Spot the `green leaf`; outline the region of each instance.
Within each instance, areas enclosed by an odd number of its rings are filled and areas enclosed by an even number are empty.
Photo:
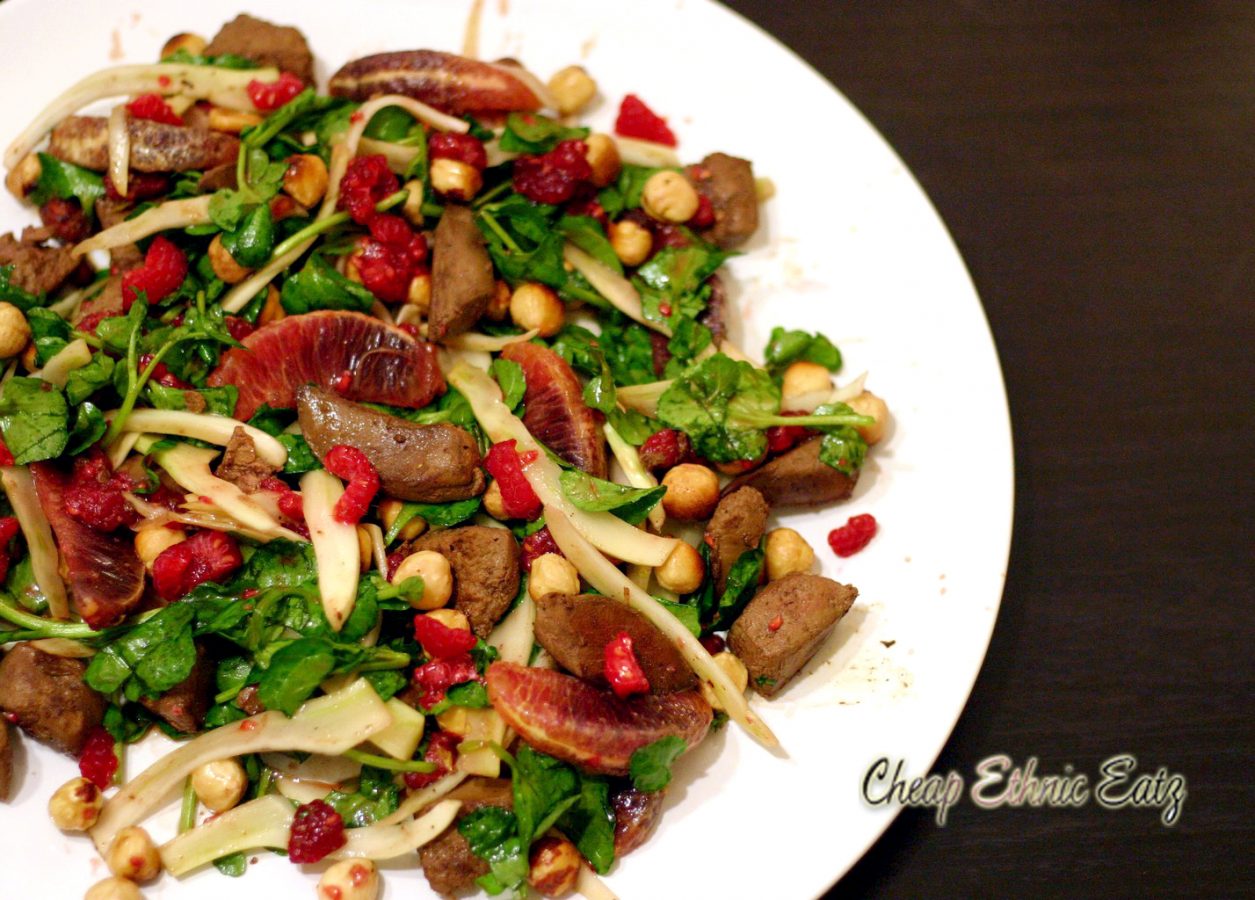
[[[246,268],[255,269],[269,261],[274,243],[274,225],[268,203],[260,203],[245,215],[238,228],[223,235],[221,242],[238,264]]]
[[[147,396],[154,408],[166,410],[184,410],[188,409],[187,394],[199,394],[204,401],[204,412],[215,415],[229,417],[233,416],[236,403],[238,399],[238,388],[232,384],[220,387],[197,389],[174,388],[151,382],[146,387]]]
[[[581,777],[580,792],[575,802],[563,814],[558,821],[558,829],[576,844],[581,853],[599,874],[606,874],[615,860],[614,844],[615,818],[609,799],[609,785],[605,780],[586,775]]]
[[[208,56],[191,54],[188,50],[181,48],[173,53],[161,59],[162,63],[210,66],[232,69],[251,69],[258,68],[259,64],[254,60],[235,54],[225,54]]]
[[[68,376],[65,391],[67,402],[72,406],[77,406],[97,391],[111,384],[115,369],[114,359],[103,352],[96,352],[86,365],[70,372]]]
[[[622,264],[619,259],[599,222],[590,216],[576,216],[564,215],[557,222],[557,230],[569,241],[618,274],[623,274]]]
[[[689,604],[670,601],[663,598],[655,598],[657,602],[673,615],[696,637],[700,637],[702,632],[698,608]]]
[[[258,698],[267,709],[279,709],[291,717],[305,700],[309,698],[336,666],[335,654],[330,642],[317,638],[304,638],[287,645],[274,653],[258,684]]]
[[[839,351],[826,336],[819,333],[812,334],[798,330],[787,330],[781,327],[774,327],[764,350],[764,359],[768,368],[774,376],[779,374],[792,363],[798,361],[808,361],[822,365],[831,371],[837,371],[842,366],[842,358]]]
[[[692,243],[683,247],[666,247],[657,253],[638,269],[632,281],[641,294],[645,317],[656,322],[669,322],[674,330],[681,318],[695,318],[705,309],[709,288],[705,283],[731,254],[695,239]]]
[[[235,189],[223,188],[215,192],[210,198],[208,211],[212,223],[225,233],[230,233],[236,229],[245,216],[247,203],[243,194]]]
[[[757,590],[764,563],[764,555],[762,549],[753,549],[742,552],[729,571],[724,592],[720,596],[715,612],[715,618],[708,630],[713,631],[721,631],[729,627],[753,597]]]
[[[441,504],[407,502],[403,504],[400,512],[385,536],[385,543],[390,544],[407,524],[416,517],[424,519],[431,527],[443,528],[458,524],[473,516],[480,508],[482,501],[479,496],[468,499]]]
[[[489,863],[491,873],[477,879],[477,883],[488,893],[494,896],[508,890],[516,890],[524,885],[529,871],[527,844],[518,837],[518,823],[515,814],[501,807],[493,806],[482,806],[463,817],[457,824],[458,831],[467,842],[472,852]]]
[[[106,645],[91,660],[84,675],[84,681],[95,690],[108,694],[119,689],[134,676],[138,677],[143,693],[160,695],[187,678],[196,662],[196,649],[192,639],[192,623],[196,612],[190,605],[179,603],[164,608],[143,623],[124,629],[121,636]]]
[[[636,410],[621,410],[615,407],[607,415],[609,422],[625,441],[637,447],[641,446],[647,439],[662,428],[661,424]]]
[[[2,265],[0,269],[0,301],[8,302],[16,306],[24,312],[28,312],[34,308],[44,306],[47,297],[42,293],[36,294],[27,291],[12,282],[15,265]]]
[[[230,877],[240,877],[246,873],[248,862],[247,856],[243,851],[239,851],[213,860],[213,864],[219,872]]]
[[[393,780],[392,773],[365,765],[360,772],[358,791],[353,793],[333,792],[326,797],[326,802],[340,814],[347,827],[362,827],[370,825],[394,812],[399,804],[399,789]]]
[[[649,329],[622,318],[618,323],[611,321],[603,322],[599,343],[605,355],[605,359],[611,371],[614,382],[621,387],[649,383],[658,380],[654,365],[654,351]]]
[[[641,196],[645,184],[651,176],[666,169],[653,167],[647,167],[629,164],[623,166],[615,186],[618,196],[617,200],[622,209],[636,208],[641,206]]]
[[[367,288],[350,280],[336,271],[320,253],[314,253],[301,271],[289,277],[284,283],[281,295],[282,305],[289,314],[298,314],[322,309],[368,311],[376,300]]]
[[[46,153],[38,153],[41,169],[39,178],[30,200],[40,206],[53,197],[65,200],[74,199],[78,200],[85,215],[90,219],[93,215],[95,202],[105,195],[104,179],[100,174],[74,164],[62,161]]]
[[[107,424],[101,409],[89,402],[84,402],[77,409],[74,425],[70,432],[67,444],[67,452],[72,455],[77,455],[88,449],[103,437],[107,428]]]
[[[630,524],[638,524],[643,521],[666,492],[665,486],[638,489],[597,478],[580,470],[562,470],[560,477],[562,489],[567,498],[579,509],[592,512],[609,511]]]
[[[244,130],[241,134],[241,141],[244,146],[251,149],[263,147],[282,132],[300,116],[317,108],[320,102],[313,88],[307,88],[281,107],[268,115],[260,124]]]
[[[715,354],[675,380],[659,399],[657,416],[664,424],[683,430],[692,440],[697,453],[715,462],[759,459],[766,451],[766,434],[754,424],[742,424],[735,413],[749,411],[773,415],[779,408],[779,391],[766,373],[745,362],[735,361],[722,354]]]
[[[444,698],[429,708],[424,707],[423,712],[430,716],[438,715],[451,708],[457,706],[475,709],[482,709],[490,706],[485,685],[479,681],[468,681],[454,685],[448,689]]]
[[[288,450],[288,456],[282,470],[284,474],[295,475],[322,468],[322,463],[302,435],[289,433],[278,434],[277,440]]]
[[[387,700],[406,688],[410,682],[408,677],[402,672],[395,670],[383,670],[364,673],[364,676],[370,683],[382,700]]]
[[[263,403],[246,423],[272,436],[279,436],[295,417],[293,409],[273,408]]]
[[[636,789],[645,792],[653,792],[661,790],[669,784],[672,776],[671,767],[674,762],[684,751],[686,747],[685,741],[677,736],[671,735],[662,738],[633,752],[629,762],[629,774]]]
[[[491,373],[502,389],[505,404],[511,411],[515,410],[522,401],[526,390],[526,382],[522,366],[512,360],[498,358],[493,360],[491,367]]]
[[[364,131],[364,136],[373,139],[394,143],[401,141],[408,135],[416,120],[410,114],[400,107],[389,106],[381,109],[372,116]]]
[[[39,366],[43,366],[72,340],[70,325],[57,314],[45,308],[32,308],[26,311],[27,321],[31,329],[32,340],[36,349],[36,361]]]
[[[69,439],[68,422],[68,409],[65,398],[60,390],[38,378],[16,376],[9,379],[0,392],[0,430],[5,444],[13,455],[15,464],[21,465],[57,457],[65,450]]]
[[[526,844],[543,834],[576,798],[579,781],[578,776],[573,768],[560,760],[534,750],[524,744],[519,747],[512,773],[514,808],[519,834]]]
[[[827,432],[821,440],[819,458],[821,462],[848,475],[852,475],[859,470],[865,458],[867,450],[866,442],[855,428],[848,426],[842,426]]]
[[[589,132],[588,128],[566,126],[556,121],[535,113],[511,113],[507,119],[506,128],[500,139],[501,149],[507,152],[530,154],[542,154],[551,150],[561,141],[574,139],[579,140],[588,136]]]

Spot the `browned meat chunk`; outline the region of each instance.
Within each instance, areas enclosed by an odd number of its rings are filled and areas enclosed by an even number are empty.
[[[697,168],[696,186],[699,192],[710,199],[716,221],[703,235],[723,249],[739,247],[756,231],[758,223],[758,202],[754,175],[749,161],[721,153],[714,153],[705,157]]]
[[[132,118],[127,124],[130,143],[129,167],[138,172],[166,172],[204,169],[235,162],[240,141],[232,135]],[[48,152],[54,157],[88,169],[103,171],[108,167],[107,118],[71,116],[56,126],[51,133]]]
[[[817,437],[793,449],[755,470],[737,478],[725,488],[725,495],[747,486],[756,488],[772,507],[787,506],[825,506],[849,497],[857,481],[857,469],[854,475],[847,475],[823,463],[819,458],[821,439]]]
[[[198,647],[196,663],[188,677],[156,699],[141,698],[143,706],[163,719],[179,732],[193,733],[199,730],[212,703],[215,680],[215,665],[203,647]]]
[[[14,739],[7,721],[0,717],[0,802],[7,802],[10,797],[12,790],[14,759]]]
[[[322,457],[335,445],[350,445],[362,451],[378,471],[384,492],[393,497],[405,500],[439,503],[481,495],[486,485],[477,444],[472,436],[462,428],[446,423],[423,425],[373,410],[343,398],[326,389],[310,385],[299,388],[296,395],[300,423],[304,436],[315,453]]]
[[[729,647],[744,663],[750,675],[750,683],[758,693],[769,697],[779,692],[810,658],[857,597],[857,589],[821,576],[796,573],[769,584],[756,595],[733,625],[729,633]]]
[[[761,493],[753,488],[744,488],[726,495],[721,500],[707,526],[704,540],[711,550],[711,562],[718,592],[722,593],[726,586],[728,575],[732,567],[744,552],[758,548],[766,529],[769,508]]]
[[[581,678],[604,684],[605,645],[620,632],[627,632],[633,640],[634,650],[653,693],[668,693],[691,689],[697,686],[697,680],[672,642],[641,614],[620,602],[605,596],[548,594],[536,602],[535,638],[564,669]]]
[[[70,517],[64,509],[63,493],[68,483],[68,476],[53,464],[41,461],[30,466],[41,507],[55,535],[62,560],[62,570],[76,610],[91,628],[100,629],[117,624],[138,604],[144,587],[144,566],[136,554],[129,531],[99,532]]]
[[[345,63],[329,80],[329,94],[360,101],[384,94],[400,94],[414,98],[456,116],[474,114],[478,119],[510,111],[534,111],[541,108],[542,102],[525,82],[511,71],[509,63],[492,64],[439,51],[427,50],[410,50],[376,54]]]
[[[91,232],[91,223],[77,200],[64,200],[54,197],[42,204],[39,211],[42,224],[50,229],[53,237],[65,244],[74,244],[86,239]]]
[[[494,280],[491,260],[485,248],[485,241],[474,221],[474,216],[470,209],[450,203],[445,209],[435,230],[432,252],[432,295],[429,322],[429,339],[437,341],[466,332],[485,312],[494,292]]]
[[[488,864],[472,852],[469,845],[458,831],[456,822],[442,834],[419,849],[420,862],[429,883],[435,892],[446,897],[457,894],[474,886],[475,879],[489,872]],[[498,778],[471,778],[449,793],[448,798],[459,800],[464,804],[458,814],[458,820],[483,806],[494,806],[513,810],[513,794],[510,780]]]
[[[616,857],[621,857],[642,845],[650,836],[659,822],[667,790],[651,792],[638,791],[630,782],[625,782],[620,786],[611,790],[610,801],[614,813],[615,823],[614,849]]]
[[[205,55],[214,56],[228,54],[242,56],[264,66],[272,66],[295,75],[307,84],[314,83],[314,57],[305,38],[295,27],[281,26],[241,13],[221,28],[204,50]]]
[[[102,723],[106,707],[105,699],[82,682],[87,663],[81,660],[59,657],[40,651],[26,642],[11,649],[0,662],[0,709],[15,717],[18,725],[31,737],[64,753],[77,756],[82,749],[90,731]]]
[[[73,256],[70,247],[44,247],[34,240],[19,240],[10,233],[0,235],[0,266],[13,265],[11,283],[22,289],[35,294],[51,292],[63,284],[79,266],[79,260]],[[36,234],[25,234],[23,238],[40,236]]]
[[[449,560],[454,576],[453,605],[466,615],[476,636],[486,637],[511,604],[519,589],[520,575],[520,550],[517,542],[508,530],[484,526],[464,526],[436,531],[422,536],[411,544],[413,551],[429,550],[441,553]]]
[[[254,442],[243,427],[237,426],[234,430],[215,473],[218,477],[234,484],[246,493],[253,493],[259,490],[262,481],[276,472],[277,468],[259,458]],[[190,391],[193,396],[199,396]]]

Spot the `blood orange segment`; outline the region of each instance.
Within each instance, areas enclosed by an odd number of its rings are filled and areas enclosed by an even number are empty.
[[[706,735],[714,715],[710,706],[697,691],[639,696],[624,700],[609,691],[599,690],[579,679],[550,670],[522,666],[505,662],[493,662],[487,673],[488,696],[494,708],[528,744],[544,752],[597,773],[626,776],[632,752],[667,736],[679,736],[690,750]]]
[[[234,385],[240,390],[235,417],[246,421],[263,403],[275,408],[295,407],[295,391],[307,383],[335,390],[348,399],[412,408],[425,406],[446,389],[433,346],[401,330],[361,313],[342,311],[322,311],[288,317],[259,329],[242,341],[243,347],[229,350],[207,381],[212,386]]]
[[[362,101],[377,95],[396,93],[411,97],[454,115],[515,111],[535,111],[541,107],[541,100],[523,79],[502,67],[440,51],[428,50],[412,50],[377,54],[349,62],[331,77],[328,91],[333,95]]]
[[[526,380],[524,423],[530,433],[566,461],[599,478],[605,478],[607,470],[605,447],[595,414],[583,401],[582,386],[569,364],[553,351],[537,344],[522,342],[508,345],[502,352],[502,357],[521,365]]]

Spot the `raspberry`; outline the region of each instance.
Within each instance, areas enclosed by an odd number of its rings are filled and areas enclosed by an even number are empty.
[[[397,177],[389,170],[385,155],[357,156],[350,162],[340,184],[341,193],[337,203],[337,209],[346,210],[352,219],[359,224],[367,224],[376,213],[374,208],[377,203],[398,190],[399,184]]]
[[[260,483],[260,489],[278,494],[277,506],[281,514],[294,522],[304,522],[303,503],[302,496],[280,479],[274,476],[269,476]]]
[[[4,443],[2,439],[0,439],[0,466],[10,466],[14,464],[15,460],[13,455]]]
[[[149,304],[156,303],[180,287],[188,273],[188,264],[185,254],[164,236],[156,236],[147,250],[144,263],[122,276],[123,310],[128,310],[140,292],[144,293]]]
[[[169,125],[176,125],[180,126],[184,124],[182,117],[175,113],[162,97],[154,93],[146,93],[138,96],[125,107],[132,118],[143,119]]]
[[[120,764],[116,755],[112,736],[101,726],[96,726],[89,734],[79,758],[79,767],[81,775],[104,791],[110,784]]]
[[[874,517],[869,514],[862,514],[850,518],[845,525],[831,531],[828,536],[829,547],[839,556],[848,557],[862,550],[877,533],[878,525]]]
[[[492,445],[485,459],[485,466],[501,488],[503,505],[510,518],[535,519],[540,513],[542,504],[524,475],[522,461],[516,450],[516,441],[510,440]]]
[[[481,171],[487,166],[487,157],[483,143],[471,135],[448,132],[434,132],[428,140],[429,159],[445,158],[460,161]]]
[[[559,204],[572,199],[577,189],[593,175],[586,157],[587,149],[583,141],[568,140],[558,143],[551,152],[538,156],[521,156],[515,162],[513,172],[513,186],[516,191],[538,203]]]
[[[254,79],[247,84],[246,91],[255,108],[262,111],[269,111],[277,109],[294,99],[304,88],[304,82],[294,74],[284,71],[276,82],[264,83]]]
[[[641,446],[639,452],[643,464],[652,472],[670,469],[684,461],[691,452],[691,443],[687,435],[677,429],[664,429],[650,436]]]
[[[167,602],[175,602],[204,581],[220,581],[243,565],[243,559],[235,539],[225,533],[207,530],[198,532],[187,539],[164,550],[153,562],[152,575],[154,588],[160,597]]]
[[[427,711],[443,700],[448,689],[454,685],[478,679],[479,673],[469,653],[458,656],[435,659],[415,669],[411,681],[421,692],[419,705]]]
[[[383,214],[376,214],[368,221],[372,239],[366,242],[364,249],[353,257],[364,286],[382,301],[392,303],[402,302],[407,298],[411,281],[423,270],[428,250],[425,238],[420,234],[415,234],[405,221],[398,216]]]
[[[324,800],[315,800],[299,807],[295,814],[288,841],[289,860],[295,863],[316,863],[346,844],[345,828],[341,816]]]
[[[404,776],[406,786],[412,790],[420,789],[434,783],[453,770],[456,763],[456,749],[461,740],[460,736],[447,731],[442,731],[435,734],[429,739],[428,746],[424,754],[424,760],[436,766],[435,770],[429,773],[406,772]]]
[[[254,325],[243,318],[235,316],[225,316],[225,323],[226,328],[231,337],[238,341],[242,341],[256,330]]]
[[[347,524],[355,524],[365,515],[373,498],[379,489],[380,483],[378,472],[364,453],[356,448],[341,444],[330,448],[323,462],[329,472],[348,482],[342,495],[337,501],[334,510],[335,520]]]
[[[459,656],[467,653],[476,646],[477,640],[472,632],[448,627],[436,619],[426,615],[420,614],[415,616],[414,625],[415,636],[425,652],[432,658],[445,659]]]
[[[623,699],[635,693],[647,693],[651,688],[634,652],[631,636],[624,630],[617,634],[605,645],[603,673],[617,697]]]
[[[168,367],[162,362],[158,362],[153,369],[149,379],[161,385],[186,390],[194,388],[191,384],[179,378],[169,371]],[[147,369],[153,358],[153,354],[142,354],[139,358],[139,368],[141,372]]]
[[[609,218],[604,208],[594,196],[574,201],[566,207],[566,214],[572,216],[586,216],[596,219],[601,226],[603,230],[608,229]]]
[[[97,451],[76,458],[71,480],[63,495],[63,508],[71,518],[97,531],[109,532],[138,521],[138,515],[123,496],[123,492],[132,490],[135,486],[133,480],[125,474],[113,473],[104,454]]]
[[[625,137],[641,139],[675,147],[677,143],[676,137],[667,124],[666,120],[656,114],[637,95],[629,94],[622,101],[614,127],[615,133]]]
[[[7,576],[11,560],[8,546],[10,542],[17,534],[20,529],[19,523],[14,516],[0,518],[0,583],[3,583]]]
[[[540,556],[550,553],[563,555],[546,525],[523,539],[521,549],[521,566],[524,571],[530,572],[534,560]]]

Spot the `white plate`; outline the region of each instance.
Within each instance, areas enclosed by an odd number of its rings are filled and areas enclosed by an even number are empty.
[[[687,161],[717,149],[748,157],[776,186],[761,233],[730,267],[742,316],[741,344],[758,352],[773,324],[825,331],[845,352],[842,381],[869,370],[868,387],[887,399],[895,421],[888,440],[874,450],[853,499],[837,508],[783,518],[815,546],[825,574],[859,586],[860,599],[805,673],[776,701],[752,701],[789,753],[773,757],[731,725],[681,763],[662,826],[650,843],[617,865],[608,881],[623,898],[698,896],[800,898],[818,895],[852,865],[890,822],[894,811],[864,806],[858,790],[866,769],[879,756],[903,757],[914,775],[931,765],[961,712],[985,652],[1001,596],[1010,537],[1013,477],[1009,421],[997,357],[977,296],[945,228],[900,160],[843,97],[781,45],[721,7],[699,0],[651,0],[636,4],[486,0],[480,47],[483,57],[516,56],[542,77],[577,61],[594,73],[604,96],[594,121],[607,128],[623,93],[636,92],[671,121]],[[54,96],[81,76],[111,64],[154,60],[164,39],[181,30],[209,35],[241,9],[303,29],[317,55],[321,80],[348,59],[386,49],[460,49],[469,2],[312,3],[289,0],[184,3],[11,0],[0,7],[1,143],[5,144]],[[26,770],[14,803],[0,810],[0,885],[38,884],[40,896],[73,898],[106,872],[86,839],[60,836],[45,815],[46,798],[75,769],[71,763],[26,740]],[[301,874],[283,859],[260,853],[263,861],[237,882],[209,870],[177,883],[169,877],[144,891],[149,898],[311,896],[315,873]],[[882,529],[866,551],[838,560],[824,544],[828,530],[863,511],[874,513]],[[386,897],[431,896],[420,872],[389,866]],[[0,230],[18,229],[34,219],[6,194],[0,204]],[[166,837],[169,817],[152,825],[158,839]]]

